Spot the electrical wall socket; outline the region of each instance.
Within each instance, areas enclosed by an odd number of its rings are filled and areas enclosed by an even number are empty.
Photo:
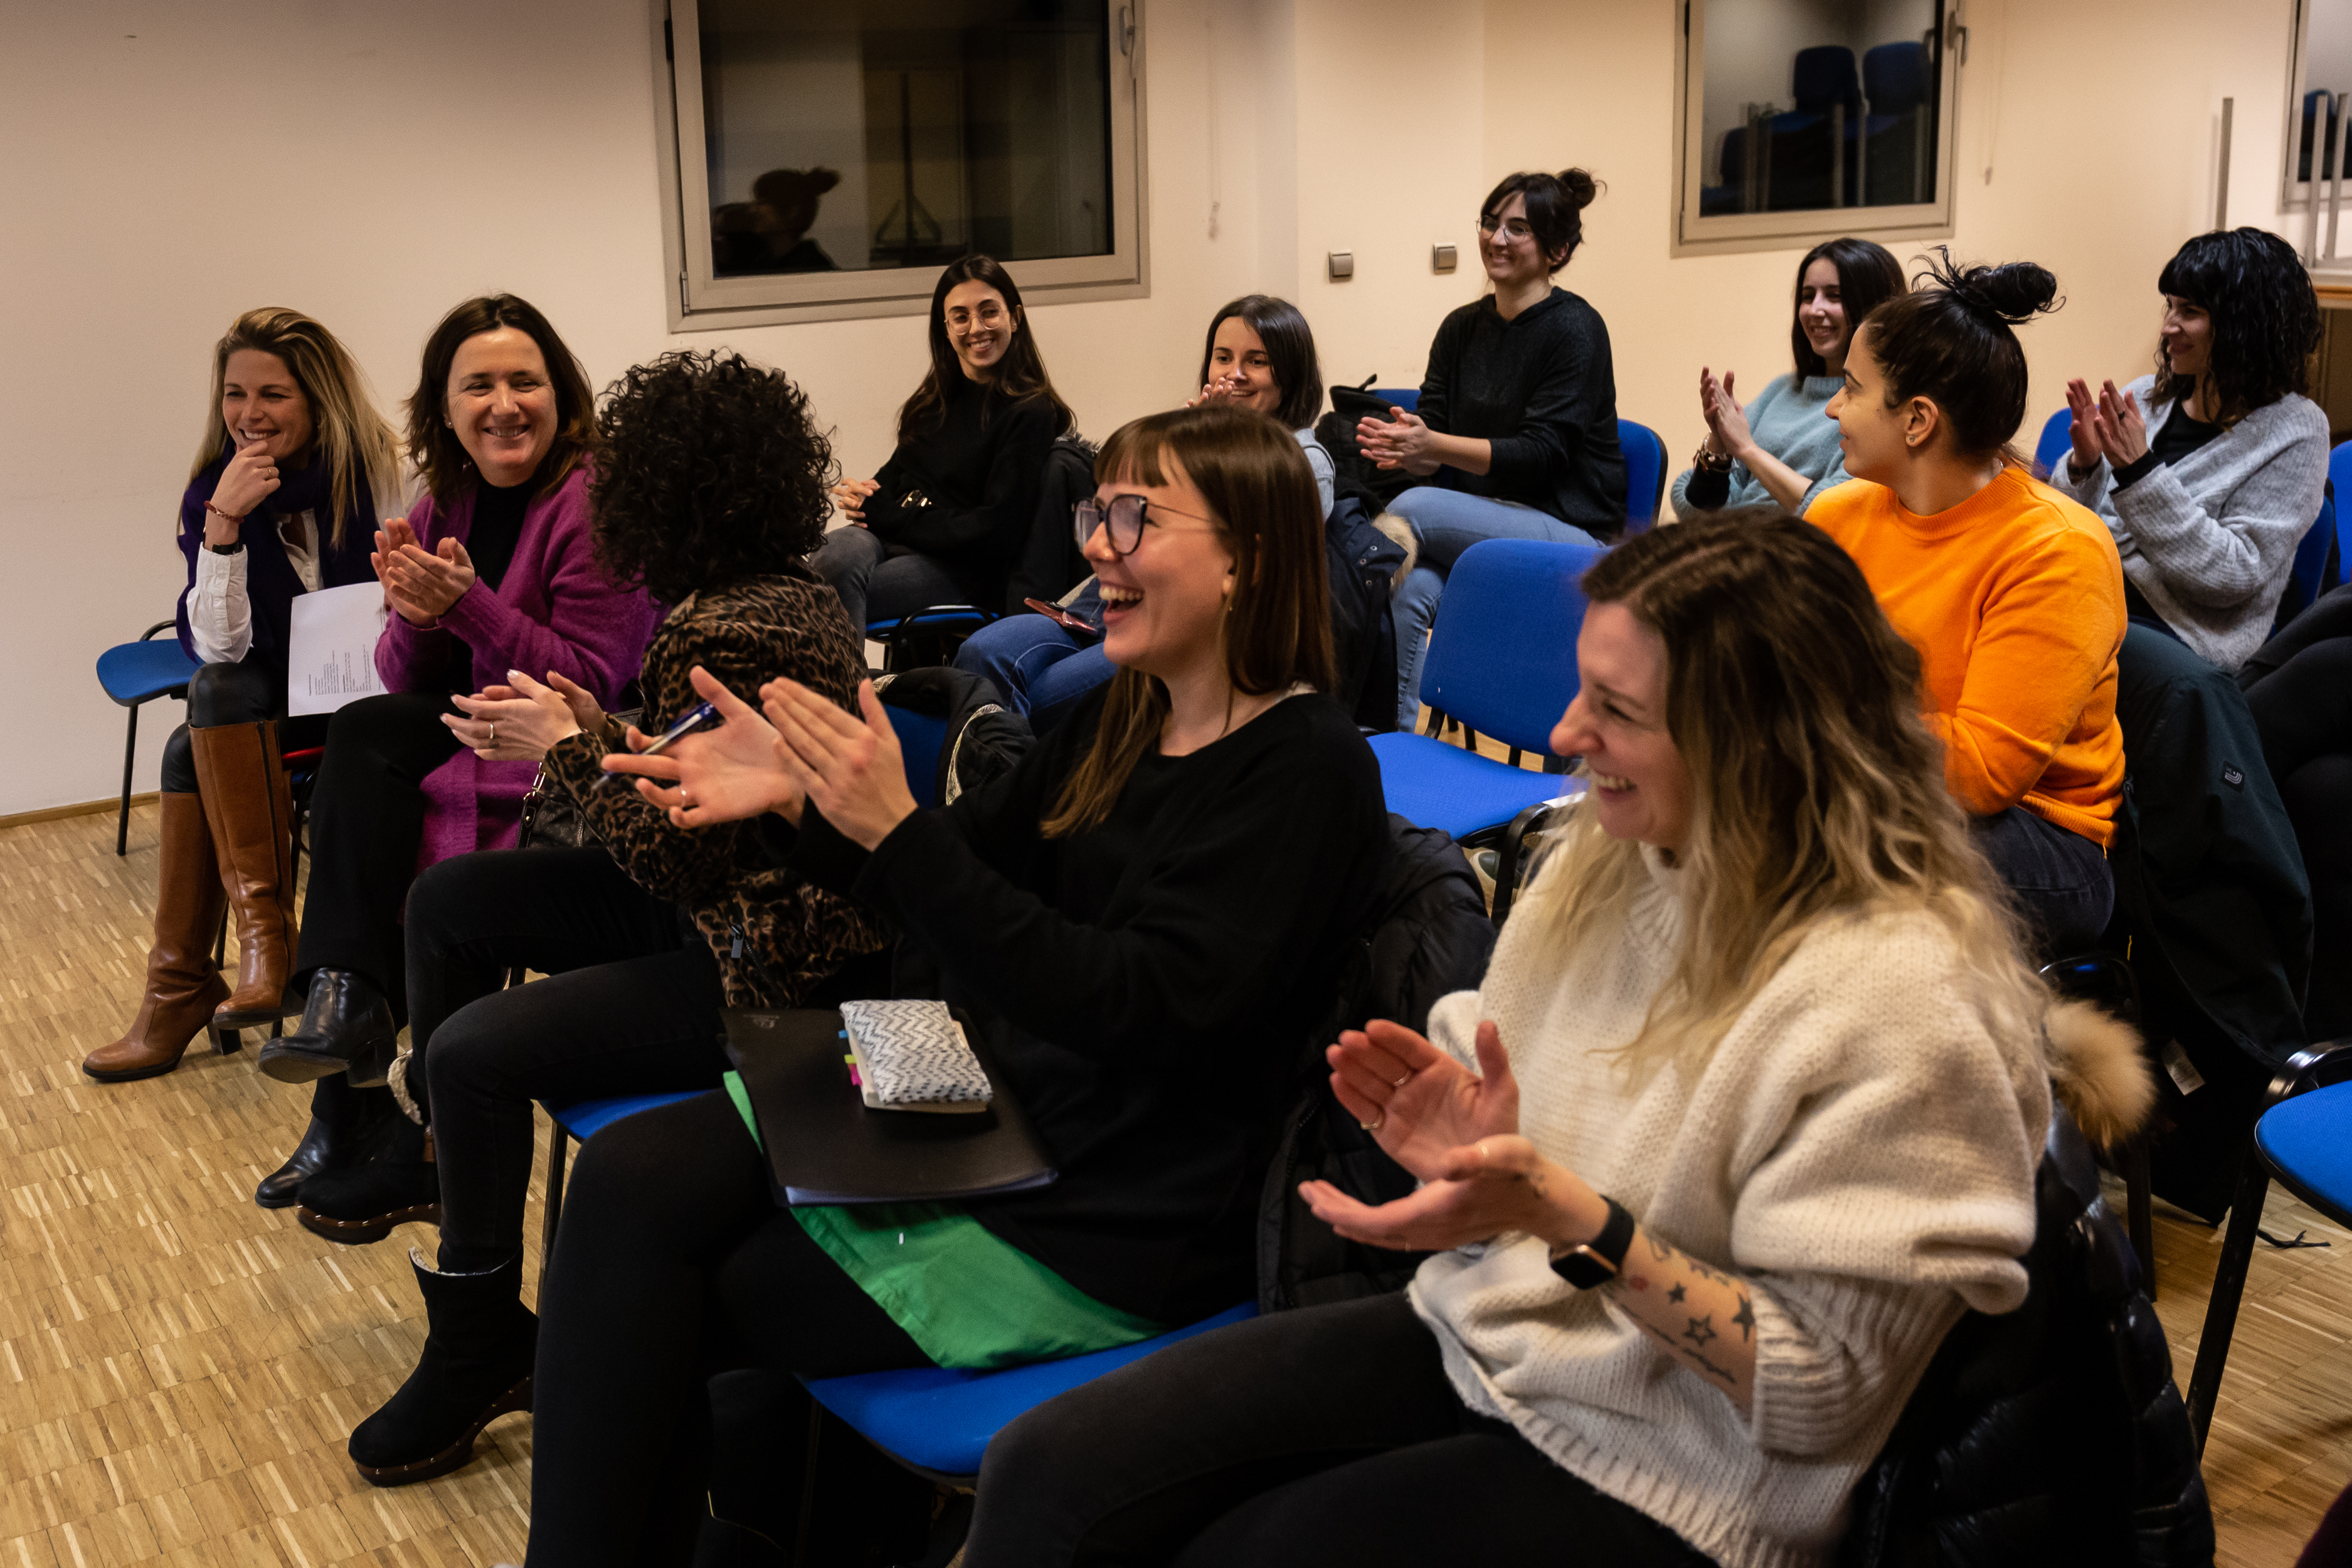
[[[1351,279],[1355,268],[1351,251],[1333,251],[1328,254],[1328,261],[1329,279],[1336,281]]]

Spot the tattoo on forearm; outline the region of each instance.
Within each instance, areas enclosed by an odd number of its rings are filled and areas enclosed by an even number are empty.
[[[1751,1342],[1756,1321],[1754,1315],[1750,1300],[1747,1292],[1738,1292],[1739,1310],[1730,1321],[1740,1328],[1744,1343]]]
[[[1685,1315],[1679,1331],[1635,1317],[1644,1330],[1679,1358],[1737,1391],[1741,1376],[1706,1353],[1706,1347],[1724,1338],[1728,1329],[1716,1326],[1719,1310]],[[1727,1325],[1738,1327],[1742,1346],[1753,1344],[1756,1321],[1750,1292],[1745,1282],[1644,1232],[1643,1237],[1653,1263],[1663,1268],[1686,1269],[1690,1275],[1731,1290],[1738,1307],[1729,1317]],[[1685,1305],[1691,1292],[1685,1281],[1669,1278],[1661,1281],[1664,1304]],[[1620,1283],[1635,1292],[1646,1294],[1654,1282],[1651,1274],[1629,1272],[1620,1277]]]
[[[1656,1326],[1637,1319],[1643,1328],[1652,1334],[1664,1346],[1687,1362],[1736,1388],[1738,1379],[1734,1373],[1717,1363],[1695,1347],[1680,1343]]]

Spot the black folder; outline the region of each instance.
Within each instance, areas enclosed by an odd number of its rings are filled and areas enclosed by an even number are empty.
[[[957,1014],[992,1085],[992,1101],[983,1112],[949,1115],[868,1109],[849,1076],[842,1019],[835,1009],[774,1010],[729,1009],[724,1016],[727,1050],[749,1093],[779,1204],[790,1206],[971,1199],[1037,1188],[1052,1184],[1058,1174],[970,1018]]]

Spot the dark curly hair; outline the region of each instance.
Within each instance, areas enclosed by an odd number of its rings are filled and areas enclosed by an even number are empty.
[[[616,583],[642,586],[664,605],[757,576],[786,572],[820,545],[830,513],[828,488],[836,471],[829,439],[812,424],[806,396],[787,376],[727,352],[674,352],[632,368],[607,391],[597,418],[603,447],[590,489],[597,560]]]
[[[2197,235],[2183,245],[2158,276],[2159,292],[2186,300],[2209,313],[2212,327],[2208,416],[2226,426],[2289,394],[2307,395],[2306,365],[2320,339],[2319,309],[2311,279],[2292,247],[2279,237],[2251,226]],[[2159,343],[2153,396],[2164,401],[2185,402],[2196,390],[2194,379],[2173,374]]]

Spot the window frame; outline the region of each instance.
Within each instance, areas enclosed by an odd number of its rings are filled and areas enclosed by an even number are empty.
[[[2314,0],[2295,0],[2284,111],[2279,190],[2279,214],[2310,213],[2314,216],[2310,231],[2299,245],[2292,235],[2285,236],[2310,265],[2318,247],[2316,215],[2326,187],[2336,182],[2318,179],[2318,171],[2326,165],[2327,149],[2314,145],[2314,179],[2298,179],[2303,97],[2312,87],[2306,80]],[[2315,129],[2315,142],[2326,137],[2326,119],[2323,114]]]
[[[1927,203],[1706,216],[1699,211],[1708,145],[1704,124],[1705,0],[1682,0],[1675,79],[1675,184],[1669,254],[1676,257],[1792,249],[1848,234],[1893,241],[1949,237],[1954,232],[1960,68],[1966,62],[1968,37],[1963,0],[1943,0],[1943,28],[1937,74],[1939,136],[1935,158],[1937,199]]]
[[[937,268],[899,268],[727,278],[713,277],[708,147],[705,138],[698,0],[650,0],[667,324],[671,333],[722,331],[736,327],[925,314],[939,276]],[[1108,20],[1112,249],[1108,255],[1005,261],[1028,305],[1150,297],[1142,0],[1102,0]]]

